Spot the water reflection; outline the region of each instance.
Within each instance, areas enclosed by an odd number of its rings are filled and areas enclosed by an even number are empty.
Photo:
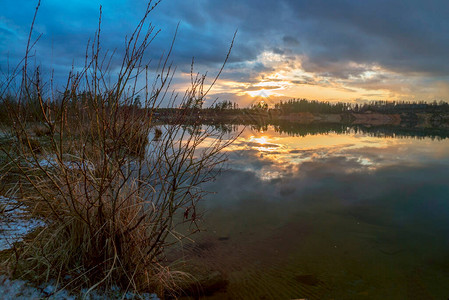
[[[298,137],[281,134],[271,127],[262,132],[253,129],[247,128],[228,149],[231,159],[230,163],[233,169],[252,171],[265,178],[273,178],[272,173],[280,176],[292,168],[299,169],[304,162],[325,162],[332,158],[344,159],[344,170],[338,170],[343,173],[373,171],[383,167],[395,165],[418,165],[427,164],[432,161],[440,162],[449,156],[449,140],[434,140],[430,138],[412,139],[385,137],[380,137],[354,132],[344,134],[332,133],[308,135]]]
[[[419,139],[424,138],[428,138],[440,140],[449,138],[449,128],[421,127],[386,125],[381,125],[373,126],[360,124],[356,125],[352,124],[336,123],[318,123],[302,124],[286,121],[273,121],[269,124],[259,125],[249,125],[250,128],[257,131],[265,131],[269,128],[273,128],[275,132],[297,137],[310,135],[334,133],[341,134],[346,134],[361,133],[367,135],[379,137],[404,138],[415,138]],[[236,129],[235,125],[234,127],[226,127],[227,130]]]
[[[353,131],[318,133],[294,136],[281,133],[276,127],[266,126],[262,132],[247,127],[228,150],[230,169],[208,188],[216,193],[209,196],[202,205],[205,212],[204,227],[208,230],[199,235],[193,251],[186,251],[188,257],[226,275],[229,281],[226,291],[216,293],[210,298],[253,299],[285,299],[298,298],[321,299],[416,299],[447,298],[449,282],[449,181],[449,140],[431,138],[400,138]]]

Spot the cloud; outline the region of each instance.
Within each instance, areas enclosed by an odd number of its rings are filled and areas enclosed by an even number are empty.
[[[193,56],[198,69],[211,71],[218,70],[226,55],[234,32],[238,32],[230,58],[222,79],[242,83],[256,83],[276,73],[285,72],[291,77],[286,79],[295,84],[320,87],[330,87],[353,92],[354,98],[380,91],[382,96],[406,97],[418,92],[416,87],[430,86],[426,92],[448,100],[449,96],[444,84],[449,78],[449,36],[444,28],[449,28],[447,14],[449,3],[443,0],[432,0],[425,3],[417,0],[403,1],[369,1],[343,0],[339,1],[321,0],[313,1],[273,0],[255,1],[190,1],[172,0],[161,2],[149,17],[156,30],[162,29],[148,51],[147,60],[156,63],[161,55],[169,46],[179,21],[179,30],[172,57],[180,72],[189,72]],[[57,74],[63,74],[73,62],[76,66],[83,66],[87,40],[92,38],[97,28],[100,3],[103,5],[102,36],[102,49],[116,50],[116,57],[112,62],[112,69],[117,68],[124,51],[124,37],[132,32],[145,7],[145,1],[82,1],[62,2],[53,0],[42,3],[35,26],[36,35],[42,33],[35,57],[37,62],[57,69]],[[11,64],[23,57],[24,47],[34,10],[34,4],[17,11],[15,1],[4,0],[0,14],[0,34],[2,38],[0,45],[0,68],[5,69],[7,53]],[[294,77],[297,70],[307,74],[308,79]],[[365,78],[366,72],[378,72],[377,78]],[[298,93],[297,89],[283,94]]]
[[[297,40],[298,39],[292,36],[287,35],[282,38],[282,39],[285,44],[285,45],[290,46],[299,46],[300,44],[301,43]]]
[[[301,31],[311,48],[308,54],[311,61],[318,66],[334,61],[354,61],[360,63],[377,63],[389,69],[399,72],[420,72],[438,75],[449,74],[449,58],[444,54],[449,46],[449,36],[441,29],[449,27],[449,22],[445,16],[449,8],[449,4],[445,1],[431,1],[427,4],[420,1],[366,1],[362,3],[355,1],[328,1],[322,0],[310,2],[302,1],[287,1],[294,15],[298,18],[309,24],[308,30]]]

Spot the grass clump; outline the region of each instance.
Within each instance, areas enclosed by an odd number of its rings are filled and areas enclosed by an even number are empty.
[[[211,128],[196,125],[184,126],[182,121],[189,107],[203,102],[208,90],[204,88],[205,76],[191,74],[191,87],[184,93],[175,125],[154,127],[152,113],[162,102],[174,104],[176,96],[167,96],[173,74],[168,55],[160,60],[155,81],[149,81],[149,67],[144,61],[144,54],[157,34],[147,19],[157,4],[150,1],[140,22],[126,41],[127,46],[122,56],[121,68],[112,84],[107,84],[106,75],[110,73],[108,62],[115,58],[101,51],[100,42],[101,12],[98,30],[92,42],[88,44],[84,70],[69,73],[64,91],[44,92],[42,76],[39,67],[31,73],[28,61],[29,46],[21,72],[22,84],[14,91],[6,80],[0,95],[8,113],[8,126],[14,137],[14,147],[1,147],[7,160],[3,165],[16,181],[10,183],[5,193],[23,203],[33,215],[43,220],[46,225],[35,231],[21,242],[14,245],[2,267],[10,275],[40,283],[55,279],[62,287],[80,288],[111,288],[117,285],[125,290],[168,292],[177,290],[176,286],[188,276],[184,273],[172,271],[163,262],[165,248],[197,231],[198,214],[195,206],[205,193],[201,184],[213,179],[225,158],[221,150],[231,142]],[[176,232],[177,225],[187,222],[192,225],[187,232]],[[145,76],[145,84],[139,89],[137,80]],[[155,139],[149,139],[149,133],[155,130]]]

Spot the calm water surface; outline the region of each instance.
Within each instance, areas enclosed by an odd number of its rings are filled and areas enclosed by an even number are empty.
[[[215,193],[207,197],[203,203],[205,231],[195,236],[195,243],[185,250],[185,257],[222,273],[230,280],[226,291],[213,294],[210,299],[291,299],[296,298],[319,299],[449,299],[449,139],[376,137],[362,133],[349,132],[345,134],[330,133],[295,137],[278,133],[269,127],[265,132],[253,131],[247,128],[228,150],[229,154],[228,170],[207,188]]]

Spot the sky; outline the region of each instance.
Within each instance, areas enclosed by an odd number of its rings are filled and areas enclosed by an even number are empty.
[[[208,95],[208,102],[217,99],[236,101],[242,108],[265,98],[270,105],[282,99],[297,98],[331,101],[360,102],[374,100],[449,101],[449,2],[445,0],[312,0],[226,0],[162,0],[150,15],[150,20],[159,33],[149,48],[145,57],[151,68],[156,68],[158,60],[169,48],[179,22],[179,27],[170,60],[176,67],[172,88],[181,93],[189,85],[192,57],[195,62],[195,72],[207,72],[210,83],[221,67],[231,44],[235,31],[237,33],[229,59],[219,79]],[[87,41],[94,37],[98,24],[99,9],[102,5],[102,23],[101,34],[102,50],[115,51],[111,69],[113,73],[118,67],[123,53],[125,37],[130,35],[140,19],[146,6],[145,0],[42,0],[34,28],[34,37],[41,36],[33,52],[33,61],[47,69],[47,75],[53,70],[56,83],[63,83],[73,65],[74,69],[83,67]],[[37,0],[0,0],[0,75],[8,74],[24,55],[29,30]]]

